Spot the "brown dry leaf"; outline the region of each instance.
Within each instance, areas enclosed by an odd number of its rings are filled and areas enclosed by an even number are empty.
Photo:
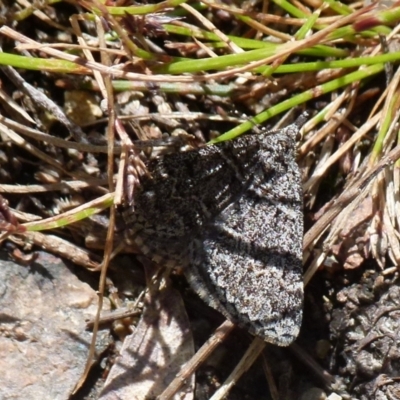
[[[194,353],[194,345],[188,318],[180,294],[168,285],[153,293],[146,294],[144,312],[134,333],[126,338],[121,350],[120,356],[111,370],[101,394],[100,400],[141,400],[147,398],[155,398],[162,393],[179,372],[183,364],[190,360]],[[172,399],[193,400],[194,382],[194,377],[186,380],[185,384]]]
[[[350,215],[348,219],[346,219],[346,225],[340,234],[340,242],[336,245],[332,246],[332,253],[335,257],[345,269],[354,269],[359,267],[360,265],[368,256],[369,241],[370,237],[365,225],[369,222],[372,217],[373,211],[373,202],[372,197],[366,197]]]

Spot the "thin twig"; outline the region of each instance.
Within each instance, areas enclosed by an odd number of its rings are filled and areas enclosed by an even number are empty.
[[[75,190],[84,188],[94,186],[99,189],[102,189],[105,193],[109,190],[100,187],[107,183],[107,179],[93,178],[86,181],[64,181],[59,183],[53,184],[31,185],[16,185],[0,184],[0,193],[37,193],[41,193],[45,192],[65,190],[67,189],[71,190]]]
[[[97,271],[100,267],[99,262],[94,261],[98,257],[85,249],[77,246],[55,235],[47,235],[40,232],[25,232],[23,238],[15,236],[10,236],[9,239],[20,246],[25,242],[30,242],[43,249],[66,259],[77,265],[83,266],[85,268],[92,271]]]
[[[271,369],[264,352],[263,355],[262,359],[263,363],[263,367],[268,384],[268,386],[271,396],[273,400],[279,400],[279,392],[274,379],[272,373]]]
[[[159,397],[158,400],[170,400],[175,394],[184,384],[185,382],[196,369],[203,363],[219,344],[223,342],[235,326],[232,322],[226,320],[223,324],[218,327],[211,338],[204,344],[192,358],[191,360],[182,367],[181,371]]]
[[[231,389],[237,382],[244,372],[246,372],[253,364],[266,346],[266,342],[259,337],[255,337],[244,355],[235,368],[226,380],[218,390],[214,394],[209,400],[220,400],[224,399]]]
[[[305,351],[301,347],[295,343],[292,343],[289,349],[305,364],[312,370],[319,379],[323,381],[326,387],[330,387],[335,378],[325,370]]]

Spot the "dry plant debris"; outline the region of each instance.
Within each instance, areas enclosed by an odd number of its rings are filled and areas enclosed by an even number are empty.
[[[359,343],[361,337],[344,334],[355,329],[350,311],[340,327],[328,328],[340,309],[361,307],[352,285],[368,286],[363,276],[374,273],[374,286],[366,314],[371,315],[375,307],[386,308],[389,319],[397,312],[388,306],[392,286],[397,284],[400,259],[399,79],[398,23],[400,16],[398,4],[387,0],[367,3],[260,1],[217,3],[209,0],[198,3],[176,0],[139,4],[128,1],[54,1],[42,2],[19,0],[11,2],[1,1],[0,164],[0,193],[9,203],[1,202],[2,242],[18,262],[27,264],[36,258],[28,254],[42,247],[92,271],[101,271],[98,318],[105,295],[117,310],[132,301],[133,315],[142,310],[146,284],[169,283],[162,270],[151,276],[136,265],[136,257],[130,255],[132,269],[121,269],[127,253],[139,253],[139,249],[125,244],[116,207],[124,196],[124,175],[133,143],[136,154],[144,162],[165,152],[232,139],[260,124],[282,129],[291,116],[277,117],[295,108],[306,108],[313,116],[304,127],[297,158],[303,177],[305,229],[303,252],[305,271],[305,317],[297,345],[304,352],[293,350],[300,360],[294,361],[285,350],[267,347],[264,367],[259,359],[241,379],[243,360],[236,369],[233,360],[227,363],[227,372],[216,358],[200,356],[203,367],[198,370],[195,397],[268,398],[267,380],[273,398],[297,399],[319,387],[327,394],[345,399],[361,394],[381,398],[396,398],[396,369],[373,352],[374,340],[364,346],[370,355],[352,362],[347,356]],[[172,279],[182,290],[197,347],[222,321],[188,295],[178,269]],[[227,337],[213,354],[248,352],[240,345],[248,339],[236,330],[230,336],[239,335],[241,342],[233,345]],[[361,326],[364,334],[398,338],[398,327],[394,321],[387,332],[374,333],[374,326]],[[135,316],[115,327],[116,336],[124,338],[138,321]],[[140,185],[140,176],[131,175],[129,191]],[[379,349],[395,352],[384,340],[375,339]],[[364,368],[367,358],[380,360],[372,370]],[[195,362],[181,372],[189,382]],[[249,350],[253,356],[261,348],[255,341]],[[93,346],[86,365],[91,367],[95,352]],[[346,369],[337,364],[340,357],[346,360]],[[174,396],[166,381],[167,397]],[[74,398],[85,398],[84,388]],[[327,352],[317,352],[327,342]],[[353,296],[343,295],[348,287]]]

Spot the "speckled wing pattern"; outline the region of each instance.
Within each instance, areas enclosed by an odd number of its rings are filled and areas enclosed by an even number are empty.
[[[191,286],[205,302],[222,313],[227,318],[273,344],[287,346],[297,337],[301,323],[303,302],[302,257],[303,221],[301,175],[295,160],[296,137],[304,118],[279,131],[241,137],[235,140],[190,151],[167,155],[148,162],[149,177],[144,178],[134,196],[134,205],[124,211],[127,241],[132,242],[147,256],[155,261],[171,266],[182,266]]]

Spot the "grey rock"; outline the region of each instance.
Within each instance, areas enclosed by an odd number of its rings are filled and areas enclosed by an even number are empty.
[[[21,266],[10,261],[0,261],[0,377],[1,399],[58,400],[68,399],[72,390],[83,372],[91,339],[91,332],[86,331],[85,319],[94,316],[97,305],[97,294],[88,284],[79,281],[60,259],[41,251],[37,260],[30,266]]]

